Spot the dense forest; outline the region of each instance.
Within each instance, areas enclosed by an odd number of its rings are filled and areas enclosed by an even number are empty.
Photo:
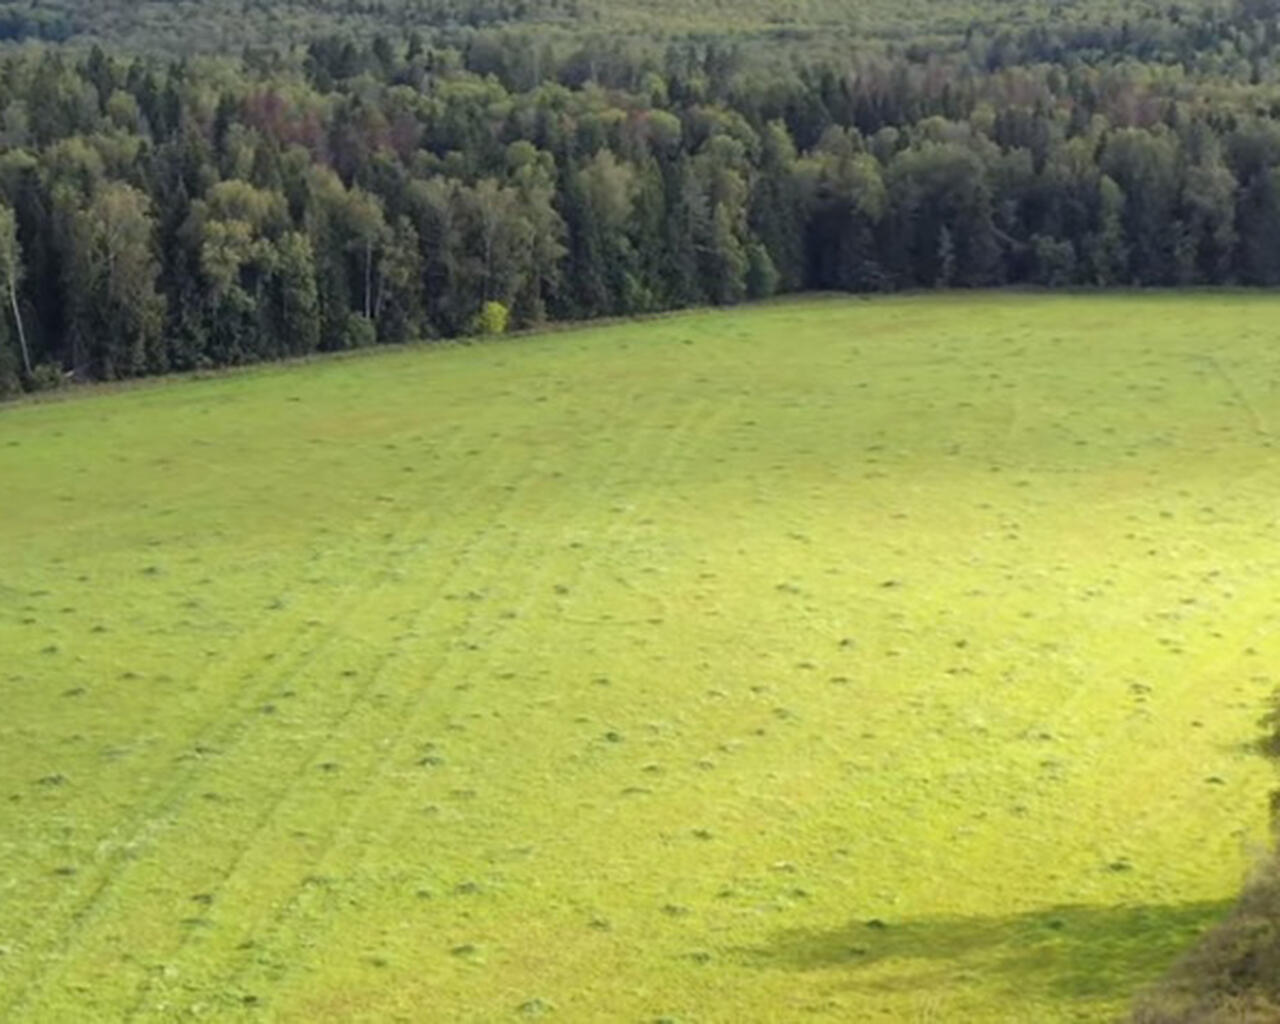
[[[1128,20],[970,30],[939,46],[878,44],[813,58],[801,47],[762,47],[688,34],[678,39],[569,33],[518,23],[519,12],[572,11],[572,0],[495,6],[500,26],[431,26],[394,35],[321,35],[304,44],[177,58],[92,46],[9,45],[0,55],[0,392],[241,363],[405,340],[491,333],[544,322],[728,303],[804,289],[873,290],[1030,284],[1045,286],[1267,285],[1280,281],[1280,21],[1272,4],[1243,0],[1231,10],[1165,8]]]
[[[1129,26],[1130,31],[1167,34],[1163,25],[1228,7],[1231,0],[1185,0],[1177,5],[1153,0],[957,0],[673,0],[0,0],[0,40],[40,40],[102,45],[137,52],[151,51],[170,56],[225,52],[245,46],[285,47],[332,32],[367,41],[375,36],[501,27],[536,28],[544,38],[578,39],[592,34],[642,43],[700,36],[770,47],[798,46],[808,58],[826,46],[837,52],[895,42],[940,49],[965,46],[974,33],[994,35],[1033,26],[1070,30]]]

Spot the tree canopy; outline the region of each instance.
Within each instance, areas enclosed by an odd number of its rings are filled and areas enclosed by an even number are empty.
[[[1244,0],[1229,8],[1141,9],[1117,24],[1103,5],[1054,24],[1033,14],[993,29],[975,12],[962,26],[935,12],[918,30],[938,34],[929,46],[893,39],[888,20],[848,50],[757,45],[773,31],[761,5],[746,5],[741,32],[697,33],[692,15],[665,37],[624,4],[613,37],[566,25],[567,0],[484,4],[393,1],[368,6],[301,3],[285,10],[351,31],[224,54],[161,58],[146,47],[23,44],[0,49],[0,277],[7,314],[0,319],[0,389],[11,391],[62,377],[105,378],[223,365],[419,338],[447,337],[539,322],[728,303],[799,289],[879,290],[930,287],[1270,284],[1280,281],[1280,30],[1266,5]],[[163,4],[97,6],[78,16],[96,32],[175,11]],[[75,13],[52,2],[22,11]],[[803,8],[835,18],[836,2]],[[248,7],[250,21],[277,8]]]

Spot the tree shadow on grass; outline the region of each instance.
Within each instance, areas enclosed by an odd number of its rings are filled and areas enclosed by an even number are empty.
[[[1061,1003],[1125,1000],[1156,980],[1207,930],[1231,912],[1233,900],[1158,905],[1100,906],[1064,905],[1019,914],[993,917],[935,916],[894,920],[855,920],[832,930],[786,930],[778,933],[763,947],[739,951],[745,963],[754,967],[802,971],[847,969],[850,983],[864,989],[902,991],[944,984],[976,987],[1012,997]]]

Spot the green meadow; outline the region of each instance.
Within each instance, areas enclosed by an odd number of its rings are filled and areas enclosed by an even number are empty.
[[[991,294],[804,300],[459,347],[423,348],[0,408],[0,1019],[16,1022],[169,1021],[1112,1021],[1228,910],[1266,843],[1271,766],[1255,751],[1258,723],[1280,678],[1280,298],[1253,292],[1090,296]]]

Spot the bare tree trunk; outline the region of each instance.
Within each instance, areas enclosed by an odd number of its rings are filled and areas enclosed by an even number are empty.
[[[496,228],[491,225],[486,225],[484,236],[485,257],[484,262],[483,300],[487,303],[490,299],[490,283],[492,275],[492,258],[494,243],[494,235]]]
[[[365,290],[365,318],[370,320],[372,311],[371,306],[371,266],[372,244],[371,240],[366,240]]]
[[[17,299],[15,283],[12,275],[9,277],[9,293],[10,303],[17,329],[26,375],[31,376],[32,370],[23,321],[21,315]]]

